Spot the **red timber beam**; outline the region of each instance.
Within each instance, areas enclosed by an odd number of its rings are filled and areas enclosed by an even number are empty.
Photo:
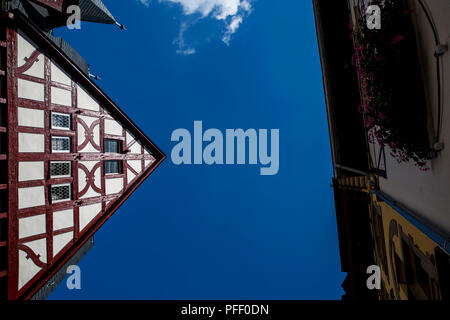
[[[37,45],[41,48],[59,65],[70,73],[73,80],[86,89],[99,104],[103,106],[109,106],[108,110],[113,116],[113,118],[121,123],[150,150],[155,155],[157,159],[161,158],[165,159],[166,155],[155,145],[147,135],[140,130],[137,126],[97,85],[77,66],[65,55],[61,53],[60,49],[48,38],[44,35],[19,12],[14,14],[14,20],[20,28],[28,34],[35,34],[34,39]],[[89,115],[89,112],[83,111],[84,115]],[[99,112],[97,115],[101,115]]]
[[[95,233],[112,215],[128,198],[147,177],[160,165],[164,158],[162,158],[153,165],[138,179],[123,193],[117,201],[113,202],[109,208],[107,213],[99,218],[92,227],[80,237],[78,243],[68,251],[55,263],[50,267],[40,285],[36,284],[23,294],[22,298],[27,300],[31,298],[40,288],[46,282],[80,249]]]
[[[129,197],[137,188],[161,163],[167,157],[153,143],[120,109],[106,94],[44,35],[24,18],[20,13],[16,13],[14,19],[9,19],[7,32],[8,58],[8,68],[6,73],[8,77],[8,95],[7,100],[10,116],[8,120],[9,154],[7,159],[9,168],[8,179],[9,186],[8,195],[8,230],[9,240],[7,244],[9,253],[8,266],[8,298],[13,299],[30,299],[95,233]],[[17,201],[17,162],[37,160],[47,162],[51,159],[72,161],[74,166],[77,161],[90,160],[102,161],[107,160],[156,160],[125,188],[127,175],[123,174],[125,191],[121,194],[106,196],[103,189],[101,197],[57,203],[52,205],[52,210],[74,207],[74,229],[79,230],[78,210],[81,205],[101,202],[104,213],[80,234],[76,231],[74,235],[74,245],[63,252],[55,259],[39,277],[38,281],[29,284],[21,291],[17,292],[18,274],[17,262],[18,258],[18,218],[35,215],[37,209],[47,210],[49,205],[47,194],[45,206],[28,209],[18,210]],[[44,110],[46,114],[46,122],[49,122],[49,111],[69,113],[67,107],[56,105],[48,101],[53,82],[46,82],[45,103],[35,103],[17,98],[17,82],[13,75],[14,68],[17,64],[15,33],[16,28],[21,29],[43,52],[70,75],[72,79],[72,99],[73,103],[72,120],[76,119],[78,115],[94,116],[101,119],[100,126],[104,127],[104,120],[110,118],[119,122],[148,150],[154,155],[112,154],[96,154],[80,153],[58,154],[42,154],[17,154],[17,132],[27,130],[31,133],[34,129],[17,128],[17,105]],[[88,111],[77,109],[76,96],[77,83],[85,89],[98,102],[102,109],[98,112]],[[73,192],[78,192],[76,167],[72,166]],[[72,135],[72,151],[78,146],[77,135]],[[51,230],[50,235],[56,233],[51,229],[51,214],[47,218],[47,227]],[[50,124],[46,123],[44,131],[40,130],[47,135],[53,133],[47,131]],[[121,137],[112,136],[114,139],[125,140],[125,130]],[[49,240],[48,256],[51,256],[52,246]],[[105,115],[103,108],[107,109],[112,116]],[[45,176],[48,177],[48,165],[45,165]],[[103,139],[100,139],[100,149],[103,150]],[[112,201],[106,209],[104,204],[108,201]],[[66,131],[64,136],[71,135]],[[106,185],[102,180],[102,188]],[[46,73],[45,79],[50,79]],[[55,130],[53,134],[60,134]],[[103,174],[102,179],[106,179]]]
[[[14,78],[14,68],[17,64],[17,48],[15,27],[13,25],[12,28],[8,27],[6,31],[7,53],[7,72],[8,122],[8,183],[9,187],[8,192],[8,281],[8,300],[16,299],[18,279],[18,252],[17,248],[18,242],[18,226],[17,211],[18,205],[17,174],[16,176],[17,166],[16,158],[17,150],[17,111],[16,102],[17,82]],[[5,24],[8,25],[12,22],[13,15],[9,14]]]

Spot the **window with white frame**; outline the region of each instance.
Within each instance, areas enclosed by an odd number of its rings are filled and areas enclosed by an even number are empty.
[[[54,137],[56,136],[52,137],[52,152],[61,153],[66,153],[70,152],[71,137]]]
[[[71,200],[71,184],[62,184],[58,185],[52,185],[51,187],[51,191],[52,203],[62,202]]]
[[[53,129],[71,130],[71,118],[70,114],[68,114],[52,112],[51,115],[51,125]]]
[[[71,177],[71,162],[69,161],[51,161],[50,164],[50,176],[53,178],[58,178]]]

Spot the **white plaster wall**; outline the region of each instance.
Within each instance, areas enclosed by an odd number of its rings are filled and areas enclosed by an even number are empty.
[[[153,160],[146,160],[145,159],[144,164],[146,168],[155,161]]]
[[[142,164],[141,160],[129,160],[128,159],[127,164],[130,166],[138,173],[140,173],[142,170]]]
[[[26,80],[22,79],[18,79],[18,97],[21,98],[44,102],[45,93],[44,95],[44,84],[39,83]]]
[[[36,134],[18,132],[18,146],[19,152],[24,153],[41,153],[45,151],[44,144],[45,146],[44,135],[42,134]]]
[[[25,36],[21,30],[18,30],[17,39],[17,48],[18,46],[17,53],[18,53],[17,60],[17,67],[19,67],[25,64],[26,63],[25,58],[26,58],[30,57],[32,53],[36,50],[36,46],[26,35]]]
[[[37,187],[22,188],[18,188],[18,205],[19,209],[21,209],[45,205],[45,193],[44,186],[35,186]]]
[[[128,145],[135,140],[135,137],[132,135],[131,134],[127,129],[126,131],[126,144]]]
[[[429,162],[430,171],[422,172],[412,163],[400,164],[390,156],[390,149],[386,148],[387,179],[380,179],[380,189],[418,214],[424,219],[437,226],[450,236],[450,115],[450,91],[447,86],[450,82],[450,55],[448,51],[441,59],[442,69],[444,102],[442,118],[441,141],[445,143],[445,148],[437,158]],[[450,43],[450,2],[446,0],[427,0],[427,4],[430,9],[442,42]],[[432,37],[422,37],[429,40],[422,43],[425,62],[425,81],[431,93],[430,99],[436,110],[437,96],[436,69],[433,56],[434,48],[434,42]],[[419,25],[422,29],[422,33],[429,34],[429,27],[424,15],[419,14]],[[415,10],[420,13],[420,10]]]
[[[136,176],[131,170],[127,169],[127,183],[129,184]]]
[[[114,194],[124,191],[123,190],[124,185],[123,180],[125,179],[121,178],[115,178],[111,179],[104,179],[106,180],[105,184],[106,182],[105,190],[107,195]]]
[[[141,173],[142,169],[142,164],[141,160],[129,160],[128,159],[127,164],[135,170],[138,174]],[[136,176],[131,170],[127,169],[127,183],[129,184]]]
[[[94,111],[99,111],[99,106],[98,102],[89,95],[82,87],[78,85],[77,88],[77,98],[78,108],[86,109]]]
[[[22,218],[19,219],[19,239],[41,234],[46,233],[46,217],[45,213],[40,215],[30,217]]]
[[[74,214],[73,209],[68,209],[66,210],[53,212],[53,230],[58,230],[66,228],[73,227],[74,225]]]
[[[23,74],[35,77],[42,79],[44,79],[44,69],[45,59],[43,54],[40,54],[35,62],[29,69],[24,72],[23,73]]]
[[[53,236],[53,257],[54,257],[67,245],[73,240],[73,232],[67,232],[69,233],[58,234],[60,235]]]
[[[44,162],[35,161],[31,161],[29,162],[19,162],[19,181],[21,182],[25,181],[40,180],[44,179]]]
[[[44,128],[44,110],[40,110],[27,108],[18,107],[18,125],[20,126],[24,126],[38,128]]]
[[[34,264],[32,260],[31,259],[27,259],[28,254],[23,251],[19,250],[18,259],[19,257],[19,264],[18,269],[19,267],[18,282],[18,290],[19,290],[31,280],[37,273],[41,271],[41,268]]]
[[[151,164],[154,162],[154,158],[153,160],[145,160],[144,163],[144,167],[146,168]],[[151,155],[149,151],[145,148],[144,149],[144,155]]]
[[[34,241],[26,242],[25,245],[26,245],[31,249],[38,255],[40,255],[40,261],[44,262],[45,264],[47,261],[47,251],[46,240],[45,238],[43,239],[36,240]]]
[[[56,64],[52,61],[51,64],[51,79],[52,81],[71,86],[71,80],[69,76]]]
[[[18,288],[19,290],[31,280],[41,269],[40,267],[36,266],[32,260],[26,257],[29,256],[23,251],[19,249],[19,261]],[[31,249],[32,249],[35,254],[40,255],[39,260],[44,263],[47,263],[47,259],[46,238],[24,243]]]
[[[142,152],[141,148],[141,144],[139,142],[135,142],[130,148],[130,153],[133,154],[141,154]]]
[[[18,67],[22,66],[26,63],[25,58],[29,58],[33,53],[36,49],[36,45],[27,37],[19,30],[17,39],[18,43],[18,56],[17,65]],[[43,79],[44,77],[44,66],[45,64],[44,57],[41,53],[36,61],[30,69],[27,70],[24,74],[32,76]]]
[[[102,209],[102,203],[96,203],[94,204],[80,207],[79,210],[79,231],[82,231],[90,222],[94,220],[96,216],[100,214]]]
[[[117,121],[109,119],[105,119],[105,128],[104,130],[105,134],[109,134],[113,135],[122,136],[123,134],[123,130],[121,125]]]
[[[137,141],[133,143],[129,149],[131,154],[140,154],[142,153],[141,144]],[[132,135],[127,131],[126,134],[126,142],[127,146],[134,141],[135,141],[135,137]]]
[[[52,86],[51,89],[51,101],[52,103],[71,107],[72,105],[72,93],[71,91]]]

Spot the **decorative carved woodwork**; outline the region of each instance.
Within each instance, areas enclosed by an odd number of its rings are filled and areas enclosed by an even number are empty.
[[[8,154],[3,157],[8,163],[8,207],[7,212],[1,214],[0,218],[8,218],[8,271],[1,276],[8,276],[8,299],[30,298],[86,242],[166,157],[110,99],[49,40],[23,17],[19,14],[8,20],[7,35],[7,88],[8,126],[4,133],[8,135]],[[20,181],[20,166],[24,163],[43,163],[43,176]],[[71,161],[71,177],[50,177],[50,161]],[[51,185],[71,184],[71,200],[52,203]],[[71,120],[71,130],[51,129],[51,112],[70,114]],[[27,126],[19,123],[19,108],[24,112],[37,112],[43,115],[43,125]],[[64,153],[52,152],[52,136],[69,137],[71,151]],[[104,153],[103,142],[107,138],[121,140],[127,153]],[[43,150],[29,152],[21,150],[28,136],[43,137]],[[103,163],[107,160],[117,160],[122,162],[123,174],[105,175]],[[25,206],[22,191],[39,190],[36,194],[42,195],[42,201]],[[58,226],[60,215],[68,215],[69,225]],[[53,4],[56,9],[63,1],[38,1]],[[42,92],[35,88],[42,88]]]

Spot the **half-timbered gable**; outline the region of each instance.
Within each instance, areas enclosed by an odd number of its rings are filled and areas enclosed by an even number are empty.
[[[8,269],[6,274],[8,279],[8,298],[13,299],[22,297],[29,298],[81,247],[165,157],[162,153],[136,126],[53,42],[19,15],[9,17],[9,25],[6,29],[7,74],[8,200],[7,214],[8,224]]]

